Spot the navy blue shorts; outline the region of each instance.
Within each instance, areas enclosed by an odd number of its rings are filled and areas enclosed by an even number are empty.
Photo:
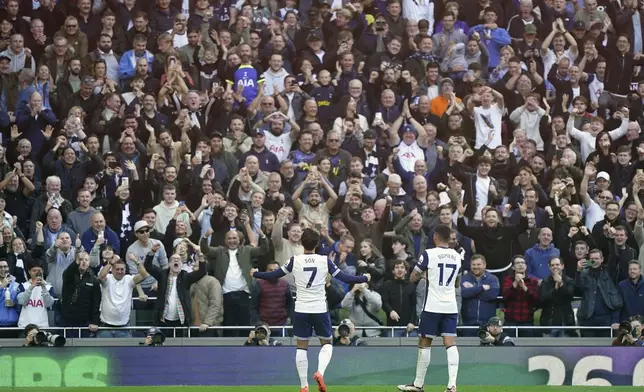
[[[419,328],[418,330],[421,337],[434,338],[438,336],[457,336],[458,313],[450,314],[445,314],[423,311],[421,315]]]
[[[331,339],[333,336],[333,330],[329,313],[328,312],[322,313],[303,313],[293,312],[292,325],[293,323],[293,334],[296,339],[303,340],[307,340],[313,336],[313,332],[314,330],[317,337],[325,339]]]

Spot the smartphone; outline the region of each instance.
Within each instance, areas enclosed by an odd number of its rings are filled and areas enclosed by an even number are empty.
[[[123,176],[121,185],[127,188],[129,188],[129,179],[128,177],[124,177]]]
[[[184,206],[185,204],[185,202],[184,201],[180,201],[178,205],[180,207]]]
[[[195,157],[199,159],[200,160],[202,160],[203,154],[204,153],[200,150],[199,150],[195,152]]]
[[[112,169],[115,169],[119,165],[117,161],[112,161],[114,162],[109,162],[108,167]]]
[[[170,65],[173,66],[174,66],[176,61],[175,59],[171,59],[170,61]]]
[[[322,224],[318,223],[317,222],[314,226],[316,231],[320,232],[322,228]]]
[[[586,260],[586,267],[590,267],[594,265],[594,261],[592,260]]]
[[[104,231],[100,231],[98,234],[98,238],[104,238]]]
[[[383,119],[382,114],[381,112],[376,112],[378,113],[375,113],[374,121],[380,123],[384,123]]]

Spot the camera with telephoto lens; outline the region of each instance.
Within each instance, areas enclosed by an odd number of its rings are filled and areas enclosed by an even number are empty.
[[[478,327],[477,336],[480,338],[478,339],[484,340],[487,336],[488,332],[487,327],[487,325],[483,325]]]
[[[266,338],[268,335],[268,330],[265,325],[260,325],[255,328],[255,337],[260,340],[266,339]]]
[[[66,338],[62,336],[53,334],[49,332],[39,331],[34,337],[34,345],[39,346],[46,346],[50,344],[56,347],[63,347],[66,343]]]
[[[146,344],[149,337],[149,343],[146,345],[151,346],[162,346],[166,339],[165,335],[163,333],[160,329],[156,328],[150,328],[147,333],[146,336]]]

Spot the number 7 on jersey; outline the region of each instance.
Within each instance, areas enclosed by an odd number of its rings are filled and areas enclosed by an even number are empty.
[[[304,266],[303,271],[307,272],[311,272],[311,275],[306,287],[307,288],[311,288],[317,273],[317,267],[305,267]]]
[[[447,264],[439,263],[438,266],[440,271],[439,272],[439,285],[442,286],[446,285],[449,286],[453,279],[457,269],[457,265],[455,264]],[[450,269],[451,271],[448,276],[447,281],[444,280],[445,276],[445,269]]]

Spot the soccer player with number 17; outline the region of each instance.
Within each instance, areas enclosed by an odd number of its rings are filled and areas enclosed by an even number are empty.
[[[326,387],[324,381],[324,373],[331,359],[333,350],[332,342],[333,332],[327,304],[325,287],[327,273],[346,283],[367,283],[371,277],[367,274],[360,276],[344,275],[332,261],[333,255],[326,256],[314,254],[320,239],[319,233],[311,229],[305,229],[301,238],[304,254],[291,257],[288,263],[280,269],[270,272],[258,272],[256,268],[251,270],[251,274],[254,278],[271,280],[280,278],[289,273],[293,274],[295,281],[297,295],[294,312],[292,318],[294,335],[297,339],[296,366],[301,385],[300,392],[308,392],[308,360],[307,356],[308,342],[314,330],[322,345],[318,358],[318,371],[313,375],[320,392],[326,392]]]
[[[419,347],[415,380],[412,384],[398,386],[399,391],[412,392],[423,392],[424,380],[430,361],[430,352],[432,341],[437,336],[442,336],[447,355],[448,371],[448,382],[446,392],[456,392],[456,382],[459,364],[459,354],[455,342],[458,314],[456,295],[457,278],[461,269],[462,261],[461,255],[449,246],[451,229],[444,225],[439,225],[434,231],[434,241],[436,247],[423,252],[410,277],[411,282],[419,281],[424,271],[427,271],[427,289],[426,298],[419,326]]]

